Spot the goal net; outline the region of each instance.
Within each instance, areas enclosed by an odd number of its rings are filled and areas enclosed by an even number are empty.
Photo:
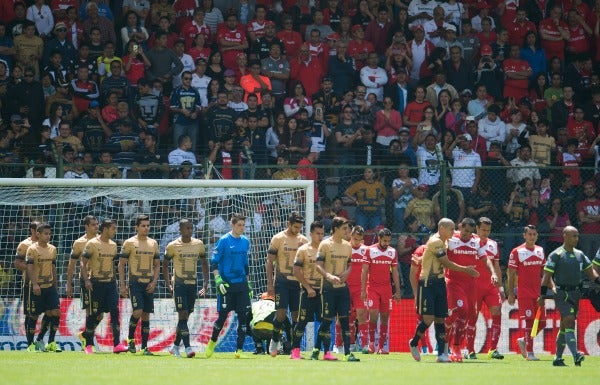
[[[113,219],[117,224],[117,233],[115,241],[119,244],[135,234],[135,219],[140,213],[149,215],[151,223],[151,236],[159,243],[162,260],[166,245],[179,236],[179,220],[185,218],[194,222],[196,237],[205,242],[208,258],[217,239],[230,230],[229,221],[232,213],[242,213],[247,217],[245,234],[251,240],[250,275],[255,299],[266,289],[265,261],[269,243],[272,236],[286,227],[287,216],[294,210],[301,212],[306,220],[305,232],[313,218],[313,181],[139,180],[0,179],[0,221],[2,225],[0,239],[0,349],[23,349],[26,344],[22,323],[23,317],[21,298],[22,274],[14,269],[14,258],[17,244],[29,236],[29,223],[33,221],[48,222],[53,228],[51,243],[58,248],[57,272],[62,314],[58,340],[66,350],[79,350],[77,334],[85,323],[85,312],[81,309],[79,280],[74,278],[74,298],[65,298],[67,269],[73,242],[84,233],[82,218],[93,214],[98,220]],[[170,345],[174,338],[177,320],[173,302],[161,276],[155,294],[155,312],[151,318],[151,336],[150,347],[160,351]],[[207,342],[216,316],[216,292],[211,281],[209,295],[199,299],[189,321],[193,345],[202,349]],[[218,350],[235,351],[235,321],[231,316],[224,329]],[[108,350],[113,345],[106,317],[96,331],[99,350]],[[121,300],[121,322],[122,338],[126,337],[128,321],[131,311],[129,300]],[[200,263],[198,268],[199,288],[203,284]]]

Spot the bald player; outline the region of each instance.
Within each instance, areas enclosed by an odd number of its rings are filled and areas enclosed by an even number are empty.
[[[417,362],[421,359],[418,347],[418,343],[422,336],[431,324],[434,323],[438,352],[437,362],[451,362],[450,358],[447,353],[446,344],[445,319],[448,315],[448,307],[444,268],[465,273],[472,277],[477,277],[479,274],[474,266],[462,266],[450,261],[447,256],[447,242],[452,236],[456,225],[451,219],[443,218],[438,223],[438,232],[431,236],[427,242],[421,262],[421,270],[418,283],[416,300],[417,312],[422,318],[416,328],[414,336],[409,342],[409,347],[413,357]]]

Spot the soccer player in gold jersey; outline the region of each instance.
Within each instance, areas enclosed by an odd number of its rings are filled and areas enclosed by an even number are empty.
[[[178,314],[178,322],[176,330],[176,337],[171,352],[176,357],[181,357],[179,350],[180,344],[183,340],[185,353],[188,358],[193,358],[195,354],[190,345],[189,331],[187,322],[190,314],[194,309],[196,297],[205,295],[209,279],[209,270],[204,243],[200,240],[192,237],[194,230],[193,222],[183,218],[179,224],[179,228],[181,236],[167,245],[163,262],[163,274],[167,287],[173,294],[176,310]],[[201,291],[197,291],[197,266],[199,258],[201,261],[203,280]],[[173,263],[173,272],[172,279],[169,269],[171,259]]]
[[[329,351],[331,340],[330,327],[334,317],[338,317],[342,333],[344,349],[344,361],[354,362],[361,361],[350,352],[350,332],[349,328],[350,294],[346,281],[351,269],[352,245],[345,239],[348,232],[348,220],[341,217],[334,217],[332,221],[332,236],[319,244],[316,268],[321,275],[322,319],[318,332],[323,344],[324,352],[323,359],[333,361],[338,359]],[[318,359],[319,351],[319,346],[314,347],[311,359]]]
[[[48,224],[40,224],[37,228],[37,241],[28,248],[26,253],[27,275],[29,279],[27,301],[25,305],[27,309],[26,330],[29,339],[33,339],[37,318],[41,313],[45,313],[45,317],[49,317],[49,334],[48,343],[45,348],[47,351],[60,352],[61,350],[55,342],[55,336],[59,326],[60,316],[60,305],[57,287],[56,260],[57,256],[57,251],[56,247],[50,244],[51,232],[51,226]]]
[[[19,243],[18,247],[17,247],[14,265],[17,270],[21,271],[23,275],[22,280],[22,299],[24,304],[28,304],[28,296],[29,292],[28,288],[29,284],[29,280],[27,276],[27,264],[25,260],[27,251],[30,246],[37,241],[37,228],[41,223],[37,221],[32,221],[29,226],[30,232],[30,236]],[[28,347],[27,351],[44,351],[43,338],[49,327],[49,317],[43,317],[42,322],[41,329],[36,340],[34,342],[34,334],[26,333]],[[24,327],[27,332],[29,316],[27,312],[27,306],[24,307],[25,319]],[[33,317],[37,323],[38,316],[36,315]]]
[[[300,352],[300,346],[301,340],[308,322],[321,321],[321,295],[320,290],[321,276],[316,269],[316,264],[318,248],[324,236],[324,226],[320,221],[316,221],[310,224],[310,235],[311,239],[310,243],[302,245],[297,251],[294,263],[294,274],[301,286],[301,293],[298,314],[298,321],[295,325],[294,330],[294,336],[292,344],[291,358],[296,360],[301,359]],[[321,341],[318,335],[315,346],[320,346]]]
[[[100,226],[100,235],[88,241],[85,246],[81,258],[84,283],[83,294],[86,298],[86,328],[84,337],[86,342],[84,349],[85,354],[92,354],[94,333],[97,326],[102,319],[105,312],[110,312],[110,321],[113,338],[113,353],[122,353],[128,350],[127,343],[120,340],[119,296],[115,279],[114,262],[118,254],[117,245],[113,240],[116,233],[116,225],[111,219],[104,219]]]
[[[301,234],[304,218],[299,212],[293,211],[289,216],[287,229],[272,237],[267,255],[266,267],[267,279],[267,292],[275,297],[276,316],[273,322],[273,332],[269,350],[270,355],[274,357],[277,355],[281,334],[281,330],[286,327],[288,338],[292,339],[291,331],[293,327],[287,317],[288,307],[291,313],[293,323],[297,320],[300,295],[300,285],[294,274],[294,262],[298,248],[308,242],[307,238]]]
[[[73,279],[78,261],[80,266],[80,273],[79,273],[81,293],[81,306],[86,312],[86,318],[88,315],[89,303],[86,303],[86,298],[84,288],[85,284],[83,278],[85,274],[82,267],[81,256],[88,241],[98,236],[98,230],[99,226],[98,221],[93,215],[88,215],[81,220],[84,226],[85,233],[73,243],[67,271],[67,277],[66,294],[69,298],[73,296]],[[84,350],[88,343],[94,341],[86,341],[84,334],[85,334],[85,329],[78,333],[78,337],[82,344],[82,350]],[[103,317],[101,313],[99,317]]]
[[[142,342],[141,349],[144,355],[154,355],[147,347],[150,331],[150,313],[154,313],[154,293],[160,272],[160,264],[158,244],[154,239],[148,237],[150,230],[150,218],[146,215],[139,215],[136,220],[136,235],[126,240],[122,246],[118,265],[121,296],[125,297],[130,296],[133,312],[130,319],[128,337],[129,352],[136,353],[136,348],[134,338],[135,330],[141,317],[141,326]],[[125,265],[129,266],[129,293],[125,284]]]

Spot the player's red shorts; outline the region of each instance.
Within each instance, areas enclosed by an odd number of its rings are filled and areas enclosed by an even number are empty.
[[[478,306],[481,310],[481,304],[485,303],[488,309],[493,307],[502,305],[502,298],[498,287],[497,287],[489,283],[485,285],[476,285],[475,294],[475,302]]]
[[[537,298],[518,298],[518,305],[519,315],[521,319],[529,320],[528,319],[532,320],[535,318],[538,307]],[[546,320],[546,311],[544,307],[542,307],[540,321]]]
[[[351,306],[351,310],[362,309],[367,309],[367,306],[365,302],[361,298],[361,286],[359,285],[348,285],[349,290],[350,294]]]
[[[470,310],[474,307],[475,292],[473,284],[469,287],[465,282],[450,281],[446,281],[447,288],[448,308],[450,313],[458,311],[460,315],[462,309],[463,316],[466,316]]]
[[[386,285],[384,286],[372,286],[368,287],[367,293],[368,301],[368,309],[378,309],[382,313],[390,313],[392,306],[392,290],[391,285]]]

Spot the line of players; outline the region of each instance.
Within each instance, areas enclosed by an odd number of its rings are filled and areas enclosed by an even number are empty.
[[[297,213],[292,213],[286,229],[272,238],[266,264],[269,294],[275,294],[277,312],[269,353],[275,357],[288,309],[298,309],[288,330],[293,342],[292,358],[300,358],[299,345],[306,323],[314,319],[321,321],[316,345],[311,358],[318,359],[319,347],[323,346],[325,360],[337,359],[329,350],[331,338],[329,328],[336,315],[340,324],[344,343],[344,360],[359,361],[350,352],[350,342],[355,333],[350,331],[350,314],[357,316],[360,339],[367,352],[373,352],[378,317],[380,322],[378,353],[384,353],[392,297],[398,300],[400,284],[396,251],[390,247],[391,233],[386,228],[378,233],[378,243],[370,247],[362,245],[362,228],[349,229],[345,218],[334,218],[331,237],[324,241],[323,225],[317,222],[310,225],[311,243],[300,233],[304,219]],[[458,232],[454,232],[454,223],[446,219],[439,222],[439,230],[426,245],[415,252],[414,264],[424,266],[416,277],[416,266],[411,271],[411,283],[416,294],[417,312],[421,318],[410,346],[414,359],[421,360],[416,344],[434,320],[438,347],[438,362],[461,361],[460,350],[465,339],[470,358],[474,358],[475,321],[481,304],[486,303],[492,315],[492,344],[489,354],[491,358],[504,358],[496,349],[501,328],[500,321],[501,301],[497,244],[488,237],[491,231],[491,220],[482,217],[477,224],[469,217],[460,223]],[[159,275],[160,264],[157,242],[148,237],[150,222],[146,215],[136,219],[136,235],[124,242],[120,254],[114,241],[116,224],[107,219],[99,226],[95,217],[87,216],[83,221],[86,233],[74,243],[67,275],[67,295],[72,295],[72,280],[77,259],[81,260],[83,302],[86,312],[86,329],[80,335],[86,353],[92,353],[94,331],[105,312],[110,312],[115,354],[126,351],[135,352],[134,332],[141,317],[142,352],[148,356],[149,316],[153,311],[153,294]],[[15,264],[24,274],[25,329],[30,350],[60,351],[54,339],[60,317],[56,276],[56,248],[50,244],[51,228],[48,224],[31,223],[31,236],[19,244]],[[524,232],[525,243],[511,251],[508,276],[508,303],[514,304],[515,275],[519,275],[518,297],[524,336],[517,341],[525,359],[535,360],[531,335],[534,314],[541,308],[541,330],[545,321],[542,297],[536,293],[546,289],[573,291],[579,284],[575,274],[560,273],[557,284],[551,279],[555,274],[557,260],[548,259],[543,282],[539,279],[545,258],[543,249],[536,245],[537,231],[534,226],[526,226]],[[183,219],[180,224],[181,237],[168,245],[162,266],[167,286],[173,293],[179,317],[173,354],[179,356],[179,344],[183,341],[187,357],[195,356],[190,346],[187,319],[194,306],[196,295],[205,295],[208,278],[208,265],[202,241],[192,238],[193,224]],[[249,240],[242,236],[245,218],[233,216],[232,231],[225,236],[245,240],[240,248],[241,282],[227,282],[222,279],[217,267],[213,271],[222,302],[230,285],[241,284],[249,293],[249,281],[247,275]],[[130,296],[133,308],[127,341],[120,342],[118,298],[113,262],[117,257],[121,297]],[[565,229],[565,244],[551,255],[567,250],[583,263],[579,267],[593,279],[599,280],[590,261],[576,248],[578,233],[574,227]],[[564,306],[557,306],[565,317],[557,345],[572,347],[572,336],[577,305],[570,302]],[[196,265],[201,259],[204,285],[197,294]],[[230,309],[240,314],[249,306],[249,299],[224,311],[223,323]],[[38,315],[45,314],[37,341],[34,336]],[[211,341],[213,351],[221,326],[217,319]],[[218,242],[212,263],[220,264]],[[125,267],[129,263],[129,286],[125,286]],[[49,328],[50,332],[47,346],[40,342]],[[169,261],[174,260],[173,281],[170,277]],[[575,362],[580,364],[584,357],[574,351]],[[238,330],[238,339],[243,343],[244,330]],[[446,345],[453,347],[448,358]],[[370,319],[367,323],[367,297]],[[391,290],[392,281],[395,287],[394,296]],[[579,298],[574,291],[570,298]]]
[[[153,355],[148,348],[150,329],[150,315],[154,310],[154,293],[160,274],[160,263],[158,243],[149,237],[150,221],[148,216],[140,214],[135,221],[136,235],[124,241],[119,252],[113,239],[117,230],[116,223],[108,219],[99,224],[95,217],[89,215],[83,219],[85,234],[74,242],[67,272],[67,296],[73,296],[72,283],[78,261],[80,265],[80,277],[82,292],[82,306],[86,311],[85,330],[78,334],[85,353],[92,354],[95,329],[103,318],[103,313],[110,313],[110,322],[113,338],[113,353],[137,352],[134,337],[137,326],[141,321],[141,351],[143,355]],[[56,267],[57,248],[50,243],[51,225],[32,222],[30,226],[30,236],[18,245],[15,266],[23,272],[23,295],[26,337],[29,351],[61,351],[54,338],[59,325],[60,313]],[[180,237],[168,244],[162,266],[167,287],[173,294],[178,317],[173,354],[179,357],[179,345],[183,341],[186,356],[190,358],[196,354],[191,348],[187,320],[194,307],[196,296],[205,294],[208,280],[208,264],[205,257],[205,248],[203,242],[192,237],[194,224],[183,219],[180,223]],[[120,341],[119,296],[130,297],[133,311],[129,321],[128,339]],[[197,293],[197,261],[202,260],[203,288]],[[34,335],[38,318],[40,314],[44,314],[40,331],[35,341]],[[115,265],[118,259],[119,291],[117,287]],[[128,285],[125,284],[125,270],[128,265]],[[42,342],[49,328],[48,344]],[[172,280],[169,268],[172,259],[173,263]]]
[[[446,217],[439,221],[437,233],[430,237],[426,245],[417,249],[414,254],[410,277],[416,297],[416,303],[419,322],[409,346],[413,358],[418,362],[422,359],[417,345],[433,322],[438,350],[437,362],[462,362],[461,349],[465,345],[469,353],[464,358],[477,359],[474,349],[475,327],[479,310],[484,302],[492,315],[490,358],[502,359],[503,355],[496,350],[501,330],[500,317],[502,299],[497,243],[489,238],[492,223],[489,218],[482,217],[476,222],[468,217],[462,220],[456,232],[454,222]],[[533,351],[533,339],[537,333],[534,327],[535,320],[539,321],[538,330],[544,330],[546,317],[544,299],[550,289],[554,294],[554,299],[561,316],[560,330],[557,336],[557,349],[553,366],[566,366],[562,357],[565,347],[569,347],[576,366],[580,366],[585,356],[578,351],[574,330],[580,296],[581,272],[585,273],[593,281],[600,284],[600,278],[592,266],[600,266],[600,261],[598,257],[592,262],[576,247],[579,237],[578,229],[568,225],[563,231],[564,244],[550,253],[546,261],[544,249],[536,244],[538,236],[536,226],[526,225],[523,234],[525,242],[511,251],[508,265],[507,300],[510,305],[515,305],[515,287],[517,288],[518,304],[522,336],[516,340],[521,354],[527,361],[538,361]]]

